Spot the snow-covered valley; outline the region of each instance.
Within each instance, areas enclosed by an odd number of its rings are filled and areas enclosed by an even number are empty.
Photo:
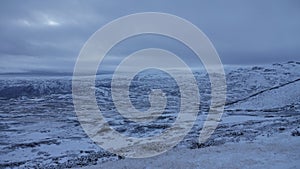
[[[86,135],[77,119],[72,100],[72,77],[10,77],[6,76],[0,78],[0,168],[66,168],[105,164],[114,161],[122,162],[123,157],[107,152],[98,146]],[[203,144],[198,144],[198,136],[207,115],[210,104],[210,83],[206,72],[195,72],[194,75],[198,83],[201,102],[197,120],[188,135],[169,153],[163,155],[164,158],[168,159],[167,155],[175,151],[193,152],[210,147],[220,147],[237,146],[270,138],[291,137],[294,144],[299,145],[293,148],[300,151],[300,128],[300,62],[290,62],[280,64],[236,67],[237,66],[226,66],[227,98],[224,113],[218,127],[210,138]],[[122,134],[134,137],[145,137],[159,134],[172,125],[178,112],[180,94],[174,80],[166,75],[146,73],[138,75],[133,81],[130,90],[131,103],[138,109],[143,110],[149,108],[149,92],[151,88],[159,88],[166,92],[167,100],[166,110],[160,118],[148,124],[142,124],[134,123],[123,118],[118,115],[110,94],[110,81],[109,76],[99,76],[96,81],[96,92],[97,102],[110,126]],[[290,167],[300,166],[300,155],[293,157],[294,163],[288,162]],[[282,150],[290,142],[279,142],[277,147],[282,145]],[[253,156],[256,152],[250,152],[251,148],[244,152]],[[151,168],[150,161],[147,166]],[[214,168],[213,163],[209,167]],[[283,160],[280,165],[284,164]]]

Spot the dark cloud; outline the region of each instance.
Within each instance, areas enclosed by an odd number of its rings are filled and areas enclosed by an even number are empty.
[[[85,41],[99,28],[112,20],[122,16],[138,12],[147,12],[151,11],[175,14],[188,20],[200,28],[208,36],[215,46],[222,60],[226,64],[245,64],[275,62],[279,62],[287,60],[299,60],[300,48],[299,49],[300,39],[300,3],[296,0],[272,0],[262,1],[258,0],[246,1],[241,0],[213,1],[208,0],[204,1],[162,1],[158,0],[146,1],[135,1],[131,0],[125,1],[80,1],[76,0],[62,1],[18,1],[9,0],[5,1],[1,1],[0,10],[0,57],[1,61],[0,72],[29,71],[35,70],[60,71],[65,71],[72,72],[76,58]],[[178,46],[171,43],[164,43],[164,40],[160,41],[150,38],[145,42],[138,41],[129,43],[135,47],[125,46],[116,48],[115,54],[121,57],[134,49],[151,46],[142,43],[149,43],[153,46],[165,48],[179,52],[182,56],[187,55],[191,53],[178,50]],[[115,60],[119,60],[114,58],[106,63],[113,64]]]

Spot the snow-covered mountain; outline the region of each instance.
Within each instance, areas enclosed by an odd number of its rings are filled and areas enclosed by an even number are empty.
[[[122,158],[103,150],[89,139],[82,129],[75,114],[72,99],[72,77],[43,77],[0,77],[0,168],[19,167],[40,168],[62,168],[89,165]],[[271,135],[284,130],[297,135],[300,125],[300,62],[290,62],[280,64],[251,66],[225,66],[227,89],[227,98],[224,113],[221,122],[212,136],[205,144],[197,144],[197,138],[210,106],[210,82],[206,72],[199,71],[194,72],[199,88],[201,102],[199,116],[192,130],[176,148],[200,148],[210,146],[217,146],[224,143],[254,140],[259,136]],[[95,89],[98,105],[112,128],[126,135],[134,137],[145,137],[159,134],[167,128],[171,126],[176,118],[180,105],[180,92],[176,83],[169,75],[161,72],[142,72],[133,79],[129,88],[131,101],[137,110],[145,111],[150,107],[149,96],[151,89],[162,89],[167,98],[167,106],[162,116],[153,122],[146,124],[134,123],[119,115],[112,101],[110,83],[110,76],[97,76]],[[187,86],[186,90],[191,90]]]

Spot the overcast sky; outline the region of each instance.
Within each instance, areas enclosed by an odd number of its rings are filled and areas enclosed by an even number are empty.
[[[72,72],[79,52],[86,40],[97,30],[109,22],[122,16],[139,12],[161,12],[173,14],[188,20],[194,24],[206,34],[215,46],[224,64],[256,64],[282,62],[293,60],[300,60],[300,1],[296,0],[251,0],[245,1],[241,0],[199,1],[154,0],[118,1],[111,0],[103,1],[72,0],[66,1],[38,1],[27,1],[1,0],[0,5],[0,56],[1,62],[0,73],[11,72],[43,71],[50,72]],[[180,52],[182,56],[187,57],[190,53],[175,42],[170,43],[163,38],[145,36],[119,45],[113,53],[120,57],[124,56],[137,49],[152,46]],[[107,64],[113,64],[113,58]]]

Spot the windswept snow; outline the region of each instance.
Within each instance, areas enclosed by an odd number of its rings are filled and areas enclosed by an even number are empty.
[[[221,169],[226,168],[237,169],[241,168],[248,169],[259,169],[263,168],[274,169],[281,169],[286,168],[295,169],[299,167],[299,162],[300,156],[299,151],[300,141],[300,137],[292,137],[287,133],[282,133],[269,137],[259,137],[255,140],[250,142],[228,143],[222,145],[209,147],[198,149],[175,149],[155,157],[140,159],[124,159],[117,161],[109,162],[93,166],[83,167],[85,169],[107,169],[105,168],[123,169],[127,168],[134,169],[171,168],[178,168],[182,169],[187,168],[212,169]]]
[[[198,136],[208,112],[210,104],[210,83],[206,72],[194,72],[199,86],[201,105],[198,119],[189,134],[172,150],[159,156],[148,159],[138,160],[131,159],[119,160],[123,158],[105,151],[90,140],[81,127],[74,111],[71,89],[71,77],[45,77],[41,78],[31,77],[0,77],[0,168],[56,168],[77,167],[97,164],[104,167],[134,168],[134,164],[138,168],[170,167],[175,168],[230,168],[271,168],[298,168],[300,159],[299,155],[300,149],[299,141],[300,121],[300,62],[289,62],[280,64],[238,67],[226,66],[227,92],[227,99],[223,116],[216,130],[209,140],[203,144],[198,144]],[[165,75],[144,72],[138,75],[131,83],[130,94],[131,101],[137,110],[145,111],[150,107],[149,96],[151,89],[162,89],[167,99],[167,106],[161,116],[152,122],[144,124],[135,123],[119,115],[112,101],[109,76],[97,78],[95,87],[98,105],[112,128],[125,135],[135,137],[147,137],[159,134],[172,125],[176,119],[180,105],[178,87],[172,78]],[[191,90],[187,84],[186,90]],[[114,161],[113,164],[106,161]]]

